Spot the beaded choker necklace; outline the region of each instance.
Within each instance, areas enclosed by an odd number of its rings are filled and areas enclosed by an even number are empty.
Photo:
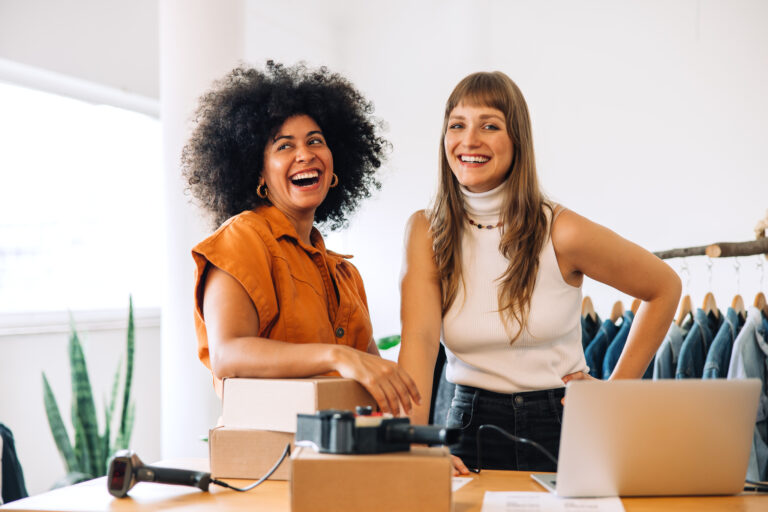
[[[499,221],[498,223],[494,225],[486,224],[487,225],[480,224],[476,222],[472,219],[468,217],[467,218],[468,222],[479,229],[492,229],[497,228],[503,225],[503,222]]]

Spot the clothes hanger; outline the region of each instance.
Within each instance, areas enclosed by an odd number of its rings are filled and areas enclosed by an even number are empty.
[[[630,307],[630,311],[631,310],[633,314],[636,314],[642,302],[639,298],[635,298],[632,303]]]
[[[680,305],[676,321],[675,323],[681,327],[687,316],[691,315],[693,311],[692,302],[690,295],[686,294],[682,299]]]
[[[763,292],[758,292],[754,300],[754,307],[758,308],[768,318],[768,302]]]
[[[622,318],[624,311],[624,307],[622,301],[618,300],[614,304],[611,311],[610,320],[615,323],[618,319]]]
[[[701,309],[708,315],[711,313],[713,314],[715,318],[719,318],[719,310],[716,303],[714,295],[711,291],[706,293],[703,302]],[[709,280],[709,287],[711,290],[712,284],[712,270],[713,262],[711,257],[708,257],[707,265]]]
[[[740,289],[740,268],[741,266],[739,262],[738,257],[734,257],[734,264],[736,287],[737,292],[733,298],[731,303],[731,307],[736,313],[741,321],[745,320],[746,316],[746,310],[743,298],[738,292]]]
[[[738,314],[741,319],[744,319],[746,316],[746,310],[744,300],[740,294],[736,294],[733,299],[731,304],[731,308]]]
[[[590,297],[589,296],[585,296],[582,301],[581,312],[582,318],[586,318],[588,317],[594,321],[597,321],[597,315]]]
[[[706,314],[713,313],[717,319],[719,316],[719,312],[714,296],[713,292],[707,292],[703,301],[702,308]]]

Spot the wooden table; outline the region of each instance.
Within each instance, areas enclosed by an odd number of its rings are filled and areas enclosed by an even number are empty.
[[[249,492],[241,493],[211,485],[211,492],[205,493],[193,488],[158,484],[139,483],[130,492],[128,498],[118,499],[111,496],[107,490],[105,477],[16,501],[0,507],[0,511],[48,511],[75,512],[184,510],[197,512],[216,511],[229,511],[290,512],[290,502],[288,481],[267,481]],[[623,498],[622,502],[626,512],[661,511],[687,511],[696,512],[719,511],[768,512],[768,495],[743,494],[736,496],[712,497],[689,497]],[[453,512],[480,512],[485,491],[526,491],[543,492],[542,488],[530,478],[530,474],[525,472],[485,470],[479,475],[472,475],[473,480],[453,494]],[[161,465],[201,469],[207,467],[207,460],[203,459],[172,460]],[[237,487],[244,487],[251,482],[243,480],[226,480]]]

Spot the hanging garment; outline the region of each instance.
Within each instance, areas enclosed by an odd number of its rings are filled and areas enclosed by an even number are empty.
[[[693,321],[689,316],[680,327],[674,321],[670,327],[655,356],[653,367],[653,379],[670,379],[675,377],[681,346],[691,327]]]
[[[446,378],[446,358],[444,346],[440,344],[437,359],[436,357],[435,370],[433,376],[433,381],[431,403],[430,424],[439,425],[446,425],[447,416],[455,391],[455,384],[448,382]]]
[[[615,336],[618,330],[617,324],[607,318],[602,324],[598,332],[590,343],[585,351],[585,359],[588,366],[590,375],[598,379],[602,379],[602,374],[603,362],[606,350],[608,346]]]
[[[741,331],[734,342],[728,373],[728,379],[758,378],[762,381],[763,385],[759,403],[750,459],[747,472],[747,479],[761,481],[768,480],[768,328],[768,320],[757,307],[749,307],[746,321]]]
[[[701,378],[703,373],[705,358],[715,335],[722,323],[724,315],[713,311],[709,313],[699,308],[694,315],[694,323],[682,344],[675,377],[679,379],[688,378]]]
[[[629,334],[634,315],[631,310],[626,310],[623,316],[623,321],[621,326],[617,333],[611,341],[606,351],[603,363],[602,378],[608,379],[616,366]]]
[[[588,314],[587,316],[582,316],[581,320],[582,334],[582,345],[585,351],[589,344],[598,333],[602,322],[598,314],[594,318]]]
[[[727,378],[733,344],[744,324],[744,319],[742,319],[734,309],[729,307],[726,312],[724,321],[717,332],[707,353],[702,378]]]
[[[0,487],[2,498],[1,503],[8,503],[28,496],[24,481],[23,472],[16,453],[14,439],[12,433],[4,424],[0,423],[0,436],[2,439],[2,478]]]

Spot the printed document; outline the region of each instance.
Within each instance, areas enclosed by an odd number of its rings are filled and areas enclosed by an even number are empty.
[[[549,492],[496,492],[486,491],[481,512],[621,512],[625,512],[619,497],[597,498],[561,498]]]

